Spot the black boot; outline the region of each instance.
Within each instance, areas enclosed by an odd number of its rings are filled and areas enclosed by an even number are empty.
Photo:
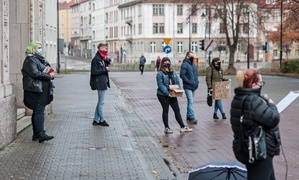
[[[222,119],[227,119],[225,113],[222,114]]]
[[[214,113],[213,118],[214,119],[219,119],[219,118],[216,113]]]
[[[43,131],[37,135],[37,137],[39,141],[39,143],[43,143],[41,142],[46,141],[53,139],[55,137],[53,136],[47,136],[49,135],[45,134],[45,131]]]
[[[38,140],[38,136],[35,132],[32,137],[32,141],[37,141]]]

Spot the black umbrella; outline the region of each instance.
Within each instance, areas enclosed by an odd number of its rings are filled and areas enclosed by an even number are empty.
[[[238,162],[233,161],[229,162],[224,162],[217,161],[201,166],[197,167],[195,170],[189,171],[189,175],[188,180],[243,180],[241,179],[246,180],[247,178],[247,171],[246,166]]]

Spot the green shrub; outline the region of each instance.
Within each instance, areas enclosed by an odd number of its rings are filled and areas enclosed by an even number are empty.
[[[282,73],[295,73],[299,74],[299,59],[295,60],[284,60],[282,61],[282,65],[280,69]]]

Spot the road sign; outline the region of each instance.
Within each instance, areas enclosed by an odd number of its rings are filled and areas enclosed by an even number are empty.
[[[163,42],[164,41],[166,45],[168,45],[171,39],[172,38],[163,38]]]
[[[207,40],[207,45],[205,47],[205,51],[213,51],[213,47],[211,46],[213,42],[213,40]]]
[[[169,54],[171,51],[172,50],[170,46],[165,46],[163,49],[163,51],[167,54]]]

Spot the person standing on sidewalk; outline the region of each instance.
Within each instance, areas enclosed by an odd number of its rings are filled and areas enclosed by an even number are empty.
[[[54,136],[49,136],[45,133],[44,126],[44,116],[45,106],[51,103],[53,99],[53,85],[51,81],[55,76],[55,72],[50,67],[50,65],[46,59],[42,55],[42,46],[41,42],[36,41],[32,41],[25,51],[27,55],[25,60],[23,64],[22,70],[23,80],[24,99],[23,101],[26,107],[33,110],[31,121],[32,121],[33,133],[32,140],[35,141],[39,140],[40,143],[44,141],[50,140],[54,138]],[[45,70],[49,69],[49,71]]]
[[[162,117],[165,128],[164,132],[167,133],[173,133],[173,132],[170,128],[168,122],[168,117],[169,107],[170,105],[175,114],[176,121],[178,122],[181,128],[180,131],[183,132],[189,132],[193,130],[184,125],[180,112],[180,110],[177,97],[172,97],[170,94],[169,90],[169,86],[170,84],[174,85],[178,85],[180,88],[180,82],[175,70],[172,69],[170,60],[168,57],[164,57],[161,62],[161,67],[159,72],[157,73],[156,78],[158,88],[157,91],[157,96],[163,110],[162,115]]]
[[[92,90],[97,90],[98,94],[98,102],[96,107],[92,124],[94,125],[109,126],[109,124],[105,121],[104,116],[103,108],[104,104],[104,101],[106,93],[108,87],[110,88],[109,78],[109,74],[108,73],[111,69],[110,64],[110,60],[107,55],[108,53],[107,46],[108,45],[104,43],[100,43],[98,46],[98,50],[95,55],[93,59],[92,58],[91,66],[90,85]]]
[[[195,92],[198,87],[199,82],[198,77],[198,71],[196,66],[193,61],[194,59],[194,57],[192,52],[187,52],[185,57],[181,66],[180,72],[180,76],[183,82],[183,88],[184,88],[187,99],[187,122],[190,122],[194,124],[197,124],[197,120],[195,117],[193,106],[194,100]]]
[[[158,56],[156,62],[156,67],[158,73],[159,71],[161,60],[160,56]]]
[[[227,79],[223,78],[223,70],[221,67],[221,62],[219,57],[213,59],[210,65],[206,70],[206,82],[208,89],[208,91],[212,92],[212,86],[213,82],[230,81],[230,79]],[[214,109],[213,119],[216,120],[220,118],[217,115],[218,109],[219,109],[222,115],[222,119],[226,119],[226,117],[222,104],[222,100],[215,100]]]
[[[238,71],[236,77],[238,87],[234,89],[235,95],[231,103],[231,108],[230,112],[231,116],[231,126],[234,134],[233,147],[234,154],[238,161],[239,161],[246,165],[247,171],[247,180],[275,180],[275,174],[273,164],[273,158],[275,155],[279,155],[281,142],[280,134],[278,125],[280,120],[280,116],[277,107],[271,99],[267,99],[261,96],[261,90],[265,83],[262,79],[262,76],[255,69],[249,69],[244,72],[242,71]],[[266,159],[252,162],[254,163],[249,163],[249,153],[246,147],[242,145],[248,143],[248,137],[239,138],[240,130],[240,119],[242,110],[243,108],[243,127],[246,132],[253,131],[254,128],[260,125],[265,131],[267,155]]]
[[[141,56],[139,59],[139,68],[141,72],[141,74],[143,74],[144,68],[144,66],[146,62],[146,58],[142,55]]]

